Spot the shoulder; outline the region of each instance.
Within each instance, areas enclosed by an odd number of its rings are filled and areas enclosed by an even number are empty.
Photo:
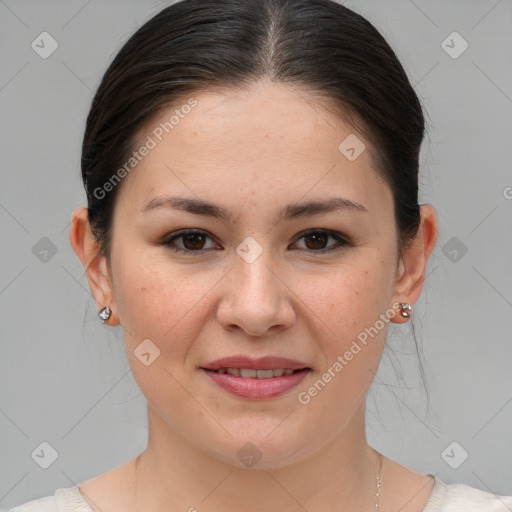
[[[447,484],[435,477],[435,483],[430,497],[423,512],[459,512],[463,510],[466,512],[510,512],[512,509],[512,496],[498,495],[469,486],[465,484]]]
[[[48,496],[33,500],[10,509],[8,512],[60,512],[64,510],[67,512],[94,512],[83,498],[80,493],[77,485],[70,487],[57,489],[53,495]]]

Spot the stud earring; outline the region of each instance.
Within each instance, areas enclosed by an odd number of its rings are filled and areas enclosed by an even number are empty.
[[[112,312],[109,306],[107,306],[101,310],[98,314],[98,315],[104,324],[106,323],[106,322],[110,317]]]
[[[402,317],[409,318],[411,317],[411,313],[412,309],[411,305],[407,303],[400,303],[400,307],[401,309],[400,313]]]

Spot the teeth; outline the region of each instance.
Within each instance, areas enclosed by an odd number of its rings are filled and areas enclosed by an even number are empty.
[[[259,374],[261,370],[251,369],[240,369],[240,377],[247,378],[257,378],[255,377],[261,378]]]
[[[230,368],[220,368],[215,372],[222,374],[229,374],[237,377],[246,378],[251,378],[266,379],[276,377],[280,377],[284,375],[290,375],[295,371],[291,369],[271,369],[265,370]]]
[[[274,377],[274,371],[271,369],[267,369],[269,370],[257,370],[256,373],[257,378],[262,379],[270,378]],[[244,376],[242,373],[241,371],[241,375]]]

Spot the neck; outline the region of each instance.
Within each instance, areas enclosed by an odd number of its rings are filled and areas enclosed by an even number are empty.
[[[311,512],[329,509],[338,512],[357,510],[374,512],[375,508],[377,487],[378,453],[368,445],[365,437],[364,418],[365,405],[364,401],[336,438],[311,456],[293,464],[271,469],[257,469],[257,464],[251,469],[237,467],[220,460],[193,445],[166,425],[154,409],[148,407],[149,436],[147,448],[135,460],[135,483],[134,510],[167,511],[171,509],[193,511],[214,510],[218,512],[226,512],[240,509],[248,512],[266,510],[307,510]]]

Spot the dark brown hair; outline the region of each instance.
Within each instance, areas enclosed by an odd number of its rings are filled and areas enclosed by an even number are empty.
[[[419,153],[424,133],[424,119],[420,103],[396,55],[374,26],[360,15],[331,0],[183,0],[165,8],[140,27],[121,48],[102,78],[87,119],[81,158],[82,176],[87,194],[88,212],[92,230],[109,260],[113,212],[121,184],[106,189],[105,185],[127,161],[134,150],[141,131],[151,117],[188,95],[215,87],[243,87],[264,78],[302,88],[328,99],[349,117],[355,119],[359,129],[373,145],[377,159],[377,168],[392,190],[400,254],[416,234],[420,223],[418,196]]]

